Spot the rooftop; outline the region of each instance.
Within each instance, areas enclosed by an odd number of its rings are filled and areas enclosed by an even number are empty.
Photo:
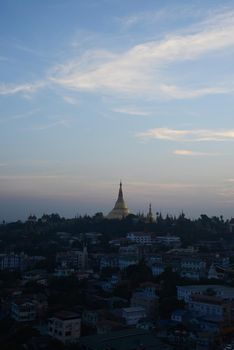
[[[79,319],[80,317],[81,316],[77,313],[72,312],[68,311],[61,311],[57,313],[56,313],[53,318],[57,318],[58,319],[66,321],[65,320]]]
[[[143,307],[129,307],[121,309],[123,310],[123,311],[128,313],[129,311],[129,313],[134,312],[140,312],[145,311],[145,308]]]

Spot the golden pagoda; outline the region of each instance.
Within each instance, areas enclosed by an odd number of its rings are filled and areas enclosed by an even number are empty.
[[[127,216],[129,214],[129,210],[124,200],[123,195],[122,187],[122,183],[120,180],[120,185],[119,190],[118,197],[114,207],[111,211],[107,216],[106,218],[109,219],[116,219],[120,220]]]

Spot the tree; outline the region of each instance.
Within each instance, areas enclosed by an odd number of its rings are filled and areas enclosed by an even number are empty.
[[[123,278],[125,278],[130,281],[131,287],[133,287],[134,288],[140,285],[141,283],[152,280],[152,278],[153,278],[151,269],[147,266],[144,260],[141,260],[139,264],[135,265],[131,265],[126,268],[123,272]]]

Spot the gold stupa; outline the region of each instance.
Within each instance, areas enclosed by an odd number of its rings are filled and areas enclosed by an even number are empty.
[[[109,219],[118,219],[120,220],[127,216],[129,214],[129,210],[125,202],[123,197],[122,182],[120,181],[119,191],[117,200],[114,207],[111,211],[107,216],[106,218]]]

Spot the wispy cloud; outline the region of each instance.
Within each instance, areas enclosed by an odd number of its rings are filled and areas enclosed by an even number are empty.
[[[75,98],[70,96],[65,95],[67,96],[63,96],[63,100],[69,104],[74,105],[79,105],[79,101]]]
[[[150,114],[150,112],[137,109],[136,107],[125,107],[123,108],[113,108],[112,110],[113,112],[123,114],[135,116],[149,116]]]
[[[24,128],[21,130],[28,131],[41,131],[49,129],[55,127],[59,126],[66,127],[70,127],[70,121],[66,119],[62,119],[55,122],[41,125],[37,125],[25,128]]]
[[[120,17],[122,18],[117,18],[117,20],[121,25],[124,29],[128,29],[136,25],[141,24],[150,24],[159,22],[163,20],[168,19],[167,20],[172,17],[172,11],[169,11],[168,7],[157,11],[149,11],[139,12],[128,16]],[[174,11],[174,18],[177,17]]]
[[[225,10],[230,12],[230,8],[224,7],[219,6],[218,11],[209,9],[209,11],[204,11],[204,8],[192,3],[188,5],[176,3],[174,7],[172,3],[168,6],[165,6],[159,10],[155,10],[151,9],[152,10],[138,12],[125,16],[117,18],[118,24],[119,22],[123,29],[130,29],[133,27],[141,25],[145,26],[149,26],[157,24],[161,22],[168,22],[173,23],[173,21],[179,22],[178,20],[186,18],[191,20],[204,17],[208,15],[210,16],[221,12],[221,13]]]
[[[210,94],[220,94],[233,92],[233,85],[231,81],[215,86],[201,86],[193,87],[189,89],[172,84],[165,83],[160,75],[162,67],[177,62],[193,60],[212,52],[218,51],[234,47],[234,11],[230,11],[214,16],[211,22],[208,20],[182,34],[172,34],[165,37],[164,40],[158,41],[144,42],[135,46],[120,54],[109,52],[89,51],[79,58],[58,67],[51,77],[52,81],[65,87],[70,89],[92,91],[103,90],[107,92],[113,92],[133,94],[146,94],[151,95],[160,94],[173,98],[191,98],[198,97]]]
[[[15,120],[19,120],[23,119],[28,118],[38,113],[41,110],[38,108],[30,111],[28,111],[24,113],[18,114],[11,116],[8,118],[7,119]]]
[[[6,84],[0,83],[0,95],[5,95],[24,94],[30,94],[34,93],[38,90],[42,88],[46,85],[46,82],[44,81],[38,81],[33,83],[15,84]]]
[[[168,97],[178,99],[188,99],[200,97],[208,95],[223,94],[230,93],[234,92],[234,86],[231,82],[230,84],[225,84],[218,86],[211,87],[207,87],[195,89],[183,88],[173,85],[162,84],[160,87],[161,92],[165,93]]]
[[[219,154],[220,153],[204,152],[200,152],[189,150],[179,149],[181,150],[175,150],[174,149],[173,154],[181,156],[190,156],[194,157],[193,156],[197,157],[204,156],[218,156]]]
[[[145,132],[138,133],[136,136],[143,139],[154,139],[174,141],[185,142],[191,141],[195,142],[202,141],[234,141],[234,130],[220,130],[200,129],[184,130],[164,128],[154,128],[156,129],[151,129]]]

